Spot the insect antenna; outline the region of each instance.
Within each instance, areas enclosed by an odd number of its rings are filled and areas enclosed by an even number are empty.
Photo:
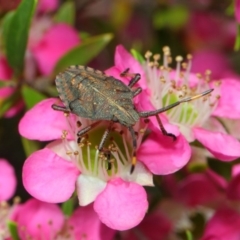
[[[209,94],[215,89],[210,89],[194,96],[182,99],[174,103],[159,109],[151,111],[138,112],[139,116],[142,117],[146,117],[155,116],[160,113],[167,111],[181,104],[182,103],[188,102],[204,96]]]

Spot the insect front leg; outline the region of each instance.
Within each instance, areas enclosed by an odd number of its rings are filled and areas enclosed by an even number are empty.
[[[133,97],[134,97],[141,93],[142,92],[142,88],[140,87],[136,88],[138,89],[133,90]]]
[[[129,69],[130,70],[128,67],[127,69],[123,71],[120,75],[122,77],[128,77],[126,76],[132,77],[128,85],[130,87],[134,86],[141,78],[141,75],[138,73],[134,74],[136,73],[129,73]]]
[[[53,104],[52,107],[54,110],[59,111],[65,112],[67,113],[71,112],[65,107],[56,105],[57,104]]]
[[[77,132],[78,139],[77,142],[80,143],[81,141],[82,136],[98,125],[101,121],[99,121],[92,123],[92,124],[85,127]]]

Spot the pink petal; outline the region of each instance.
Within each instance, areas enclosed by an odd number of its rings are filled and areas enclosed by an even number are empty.
[[[238,173],[237,175],[233,177],[233,180],[232,178],[228,185],[227,191],[227,195],[230,199],[234,200],[238,200],[239,202],[240,198],[240,174]]]
[[[43,37],[40,41],[32,50],[38,64],[40,70],[43,75],[48,75],[52,72],[54,67],[59,59],[71,49],[80,43],[80,40],[78,34],[73,28],[66,24],[60,23],[62,24],[57,24],[50,28]]]
[[[238,175],[239,173],[240,175],[240,164],[238,164],[240,163],[236,164],[233,166],[232,167],[232,176],[234,177]]]
[[[54,204],[42,202],[38,200],[34,199],[29,199],[26,203],[22,204],[15,209],[13,213],[12,220],[16,222],[18,227],[18,234],[22,240],[33,239],[42,239],[42,235],[47,240],[51,240],[59,232],[63,226],[64,222],[64,216],[58,206]]]
[[[14,116],[20,112],[24,107],[25,105],[22,99],[20,99],[16,104],[7,111],[4,115],[4,117],[9,118],[13,117]]]
[[[172,173],[177,171],[183,167],[189,160],[191,156],[191,149],[188,143],[182,135],[177,136],[177,140],[175,142],[171,137],[163,136],[160,131],[153,132],[149,135],[147,139],[141,145],[137,153],[137,159],[145,164],[152,173],[160,175],[164,175]]]
[[[62,134],[62,130],[68,130],[67,120],[63,112],[52,110],[52,104],[62,105],[58,99],[50,98],[40,102],[31,109],[24,115],[19,124],[19,130],[20,134],[26,138],[38,140],[43,141],[47,141],[55,139],[60,139]],[[69,139],[72,137],[68,135]]]
[[[126,182],[120,179],[114,179],[109,181],[106,187],[103,192],[99,194],[94,203],[94,209],[97,213],[101,221],[109,227],[113,229],[120,230],[124,230],[129,229],[139,224],[143,219],[148,207],[147,196],[144,188],[132,182]]]
[[[2,57],[0,57],[0,81],[5,81],[9,80],[12,76],[12,71],[9,66],[7,62],[6,58]],[[7,97],[11,95],[15,90],[13,87],[4,87],[0,88],[0,99],[2,99]]]
[[[4,159],[0,159],[0,202],[5,200],[9,200],[14,194],[16,189],[17,183],[16,177],[15,174],[14,169],[8,161]]]
[[[239,240],[240,217],[240,214],[235,210],[228,208],[224,207],[216,212],[212,218],[209,221],[206,226],[203,236],[200,240]]]
[[[6,59],[6,58],[1,56],[0,59],[0,79],[3,80],[9,80],[12,76],[13,72],[9,65],[8,64],[7,60]]]
[[[145,239],[158,240],[164,240],[168,239],[170,233],[173,227],[172,224],[169,219],[167,219],[164,215],[159,212],[154,212],[154,213],[147,215],[141,223],[136,227],[137,229],[137,231],[131,231],[134,232],[140,232],[142,236],[144,236],[147,238]],[[130,237],[129,240],[131,239]]]
[[[193,206],[202,205],[214,202],[220,199],[220,192],[214,182],[212,182],[210,178],[207,175],[198,173],[193,173],[186,177],[179,183],[177,200],[180,201],[189,206]]]
[[[58,0],[39,0],[38,5],[38,11],[42,13],[47,13],[45,12],[53,11],[57,9],[59,2],[58,4]]]
[[[208,69],[211,70],[211,79],[214,80],[221,79],[225,75],[230,75],[231,71],[232,71],[230,65],[229,61],[223,53],[219,51],[209,49],[203,50],[201,48],[201,50],[194,53],[193,55],[191,71],[195,73],[199,73],[204,74]]]
[[[240,0],[235,0],[235,17],[238,23],[240,23]]]
[[[75,210],[73,214],[69,219],[69,224],[72,228],[73,226],[73,231],[75,236],[75,240],[82,240],[84,235],[84,238],[89,239],[100,240],[104,239],[105,240],[112,240],[116,232],[115,230],[109,228],[102,223],[100,221],[98,216],[94,210],[93,209],[93,205],[89,205],[85,207],[80,207]]]
[[[202,128],[195,128],[193,129],[196,139],[206,147],[214,156],[220,160],[225,161],[231,161],[239,157],[240,155],[240,142],[231,136],[223,133],[209,131]]]
[[[54,203],[67,201],[71,196],[75,189],[75,185],[79,172],[77,168],[70,162],[63,159],[47,148],[34,152],[32,155],[31,154],[25,162],[23,168],[23,182],[24,186],[29,193],[33,196],[40,200]]]
[[[239,101],[240,85],[240,81],[236,79],[228,79],[221,80],[221,84],[220,88],[221,92],[219,101],[217,107],[213,113],[212,115],[220,117],[224,117],[234,119],[239,119],[240,117],[240,106]]]

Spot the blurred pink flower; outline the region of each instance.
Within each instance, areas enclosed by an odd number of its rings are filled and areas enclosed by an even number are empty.
[[[236,29],[235,22],[231,19],[227,17],[223,14],[218,14],[217,12],[209,11],[192,11],[190,18],[186,27],[185,28],[185,40],[187,44],[191,51],[207,48],[208,49],[219,49],[228,48],[232,49],[234,44],[236,33]],[[222,36],[220,40],[219,36]]]
[[[13,72],[9,66],[5,57],[4,56],[0,56],[0,81],[6,81],[6,82],[10,80],[12,76]],[[15,91],[15,87],[11,86],[7,87],[1,87],[0,90],[0,102],[3,101],[12,95]],[[19,112],[22,108],[23,107],[23,103],[20,99],[19,102],[18,102],[7,111],[4,115],[4,116],[9,118],[13,116]]]
[[[9,221],[13,211],[14,211],[15,206],[12,206],[5,201],[1,201],[0,199],[0,239],[3,240],[12,240],[11,236],[10,238],[10,233],[8,227],[8,221]]]
[[[18,204],[13,211],[10,217],[12,221],[16,222],[18,231],[18,234],[22,240],[32,239],[47,240],[60,240],[64,239],[75,240],[80,240],[84,238],[100,240],[104,238],[104,239],[109,240],[113,239],[115,232],[114,230],[108,228],[103,224],[99,220],[97,214],[93,210],[92,204],[86,207],[77,208],[70,217],[64,216],[61,210],[58,205],[50,203],[43,202],[36,199],[29,199],[28,201],[22,204]]]
[[[145,216],[145,217],[141,223],[136,227],[130,230],[121,233],[121,239],[126,240],[136,240],[140,239],[163,240],[168,239],[169,235],[172,230],[172,224],[168,218],[163,214],[159,211],[155,211]]]
[[[115,66],[106,72],[113,74],[119,73],[130,67],[130,72],[136,73],[140,73],[142,78],[138,83],[143,89],[143,93],[139,94],[136,99],[136,104],[137,108],[147,110],[154,106],[157,110],[182,98],[195,95],[214,87],[214,91],[209,95],[181,105],[160,115],[164,125],[168,132],[175,134],[182,143],[179,153],[183,153],[186,148],[183,141],[184,137],[190,142],[197,140],[212,154],[217,158],[223,161],[232,161],[240,156],[240,144],[235,138],[228,134],[223,129],[218,126],[221,124],[211,117],[211,115],[231,118],[240,116],[240,111],[239,104],[237,104],[240,85],[237,81],[231,80],[223,81],[221,85],[218,81],[209,82],[209,72],[206,72],[204,76],[195,75],[190,72],[191,68],[191,56],[188,56],[188,62],[183,64],[181,55],[177,57],[177,66],[175,71],[171,70],[169,66],[169,61],[171,57],[170,49],[166,46],[163,50],[163,65],[159,66],[158,60],[160,56],[158,54],[154,55],[152,61],[150,52],[146,53],[146,61],[141,66],[121,45],[116,48],[115,59]],[[159,127],[155,118],[151,120],[152,124],[152,131]],[[181,69],[181,64],[184,65],[184,69]],[[170,138],[164,137],[167,142]],[[145,161],[141,158],[146,165],[147,160]],[[141,146],[140,152],[144,148]],[[152,152],[151,148],[148,152]]]
[[[10,219],[17,223],[18,233],[22,240],[26,240],[30,238],[33,239],[41,239],[52,240],[62,228],[64,223],[64,216],[61,211],[61,209],[57,205],[49,203],[45,203],[35,199],[29,199],[26,203],[17,205],[14,210]]]
[[[44,75],[49,75],[53,71],[54,67],[59,59],[71,49],[76,46],[80,43],[80,39],[77,31],[70,26],[62,23],[56,24],[50,24],[49,28],[47,28],[45,32],[42,32],[42,36],[39,40],[35,39],[33,43],[31,43],[31,37],[30,40],[29,47],[41,73]],[[35,32],[33,28],[33,33]]]
[[[211,79],[217,80],[222,80],[225,78],[230,77],[235,78],[239,77],[233,70],[231,67],[226,55],[219,51],[209,49],[205,49],[203,50],[199,50],[195,52],[194,51],[192,62],[191,72],[196,73],[203,73],[210,69],[211,73]]]
[[[72,239],[77,240],[81,240],[85,238],[87,239],[102,240],[110,240],[114,239],[114,234],[115,236],[116,231],[107,227],[107,226],[100,222],[98,216],[94,210],[92,204],[89,205],[84,207],[81,207],[77,208],[67,221],[67,224],[73,232],[74,238]]]
[[[235,210],[225,206],[224,205],[221,209],[217,210],[215,214],[213,216],[208,222],[204,231],[204,233],[201,239],[202,240],[239,240],[239,236],[240,230],[239,232],[240,226],[240,213]]]
[[[235,17],[238,23],[240,24],[240,0],[235,0]]]
[[[38,2],[37,11],[41,13],[46,13],[51,11],[55,11],[57,8],[59,4],[59,0],[39,0]]]
[[[15,174],[14,169],[7,160],[3,159],[0,159],[0,202],[5,200],[9,200],[14,194],[16,189],[17,183],[16,177]]]

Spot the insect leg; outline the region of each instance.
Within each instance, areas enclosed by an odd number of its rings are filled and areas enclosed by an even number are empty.
[[[133,91],[133,97],[134,97],[141,93],[142,92],[142,88],[139,87]]]
[[[174,134],[170,133],[168,133],[164,127],[162,122],[158,114],[157,116],[156,114],[156,118],[160,128],[163,134],[163,135],[167,136],[172,137],[174,141],[176,140],[176,136]]]
[[[54,110],[65,112],[69,112],[71,111],[67,110],[67,108],[62,106],[59,106],[55,104],[53,104],[52,107]]]
[[[120,75],[121,77],[125,77],[127,76],[132,77],[132,78],[129,83],[128,86],[131,87],[137,83],[141,78],[141,75],[138,73],[134,74],[136,73],[129,73],[129,68],[127,68],[127,69],[123,71]]]
[[[114,122],[112,121],[111,121],[108,127],[105,131],[103,135],[99,145],[98,148],[99,152],[105,153],[103,154],[106,156],[107,160],[107,170],[111,170],[111,162],[110,160],[111,154],[110,150],[106,149],[104,149],[104,145],[111,130],[112,126]]]
[[[114,122],[112,121],[111,121],[108,127],[105,131],[101,139],[98,149],[100,151],[102,151],[104,145],[111,130],[112,126]]]
[[[98,125],[101,121],[99,121],[92,123],[92,124],[87,126],[84,128],[80,130],[79,130],[77,134],[78,138],[77,142],[80,143],[81,139],[82,136],[92,129]]]
[[[137,141],[136,137],[135,132],[132,126],[128,127],[128,128],[131,134],[133,142],[133,152],[132,163],[131,162],[132,166],[131,164],[130,174],[132,174],[135,168],[136,162],[137,162],[136,155]]]

